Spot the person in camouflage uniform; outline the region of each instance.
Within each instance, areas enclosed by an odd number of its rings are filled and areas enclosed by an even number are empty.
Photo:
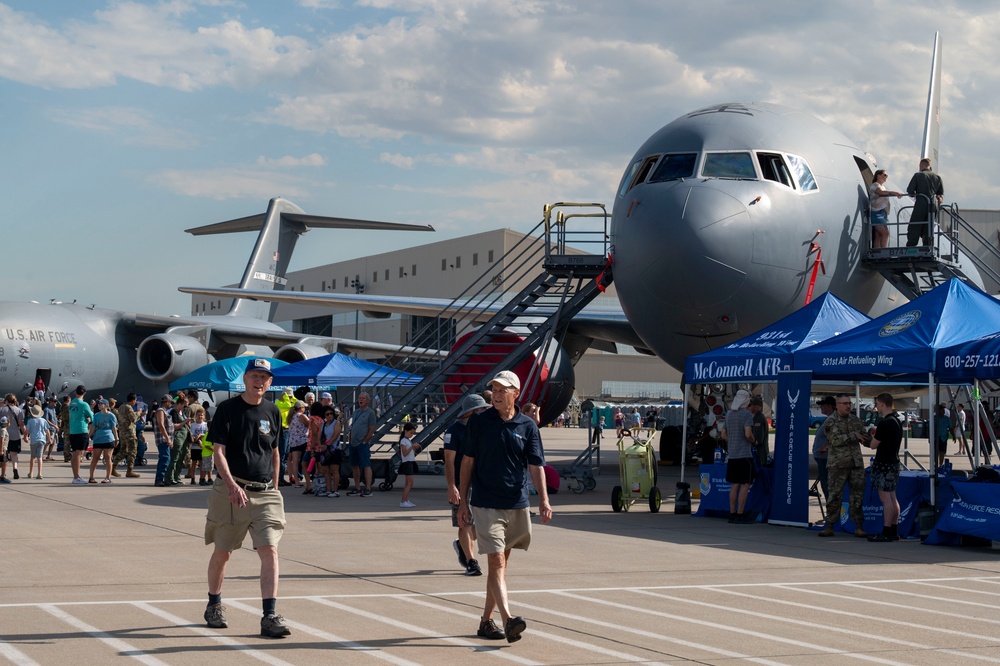
[[[852,401],[850,396],[843,394],[836,397],[836,411],[827,418],[823,426],[829,445],[827,466],[829,495],[827,499],[827,521],[819,536],[824,537],[833,536],[835,526],[839,519],[841,512],[844,486],[849,483],[849,510],[850,516],[856,527],[854,535],[863,538],[869,536],[863,529],[863,499],[865,487],[865,471],[859,437],[863,436],[865,428],[860,418],[851,412]]]
[[[70,398],[67,394],[63,399],[58,415],[58,423],[59,433],[63,446],[64,462],[68,463],[71,459],[71,452],[69,426],[69,408]]]
[[[124,459],[127,465],[126,478],[140,478],[141,475],[134,471],[134,463],[137,451],[137,439],[135,429],[135,424],[137,420],[137,415],[134,408],[136,403],[137,397],[135,393],[129,393],[125,402],[117,409],[119,445],[114,454],[112,470],[112,475],[117,477],[122,475],[117,471],[117,467]]]

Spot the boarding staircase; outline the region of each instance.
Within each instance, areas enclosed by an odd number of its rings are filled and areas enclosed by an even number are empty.
[[[554,364],[570,361],[558,353],[569,321],[611,283],[611,269],[608,251],[608,214],[602,204],[560,203],[545,205],[543,220],[414,335],[408,343],[424,346],[433,339],[446,354],[431,361],[409,357],[404,348],[387,358],[382,366],[424,376],[419,384],[405,389],[364,379],[357,390],[375,391],[383,408],[375,430],[373,453],[388,451],[395,442],[390,433],[406,418],[418,420],[417,442],[425,448],[457,418],[462,396],[484,391],[487,382],[501,370],[530,367],[526,381],[522,381],[520,403],[533,402],[542,405],[549,388],[546,373]],[[517,294],[510,294],[504,287],[524,284]]]
[[[961,216],[956,203],[940,207],[932,216],[932,244],[928,246],[905,247],[906,229],[911,207],[904,207],[897,212],[896,222],[890,225],[890,248],[870,248],[871,233],[863,234],[870,244],[864,255],[865,263],[878,271],[901,293],[913,299],[955,277],[968,284],[969,280],[963,269],[962,259],[969,261],[984,275],[1000,283],[1000,276],[985,258],[990,256],[1000,262],[1000,250]]]

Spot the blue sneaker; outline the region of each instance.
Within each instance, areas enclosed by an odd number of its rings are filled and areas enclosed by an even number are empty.
[[[13,482],[5,476],[4,477],[0,477],[0,483],[2,483],[9,484]]]

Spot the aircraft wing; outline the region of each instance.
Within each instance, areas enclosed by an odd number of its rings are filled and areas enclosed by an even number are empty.
[[[180,292],[228,298],[239,298],[269,302],[360,310],[368,314],[407,314],[425,316],[469,316],[467,308],[448,299],[372,295],[368,294],[340,294],[324,292],[255,291],[236,288],[214,288],[180,287]],[[616,352],[615,344],[629,345],[644,353],[651,353],[629,323],[623,311],[604,308],[595,308],[591,310],[585,309],[572,320],[567,329],[568,334],[590,340],[592,346],[603,351]],[[485,323],[499,310],[500,304],[490,307],[477,307],[473,317],[476,323]],[[524,315],[530,316],[530,308]]]

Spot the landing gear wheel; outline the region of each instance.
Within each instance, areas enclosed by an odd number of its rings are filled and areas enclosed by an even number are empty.
[[[611,505],[614,512],[621,512],[624,507],[622,499],[622,486],[615,486],[612,491],[611,498]]]
[[[585,484],[575,477],[571,477],[571,478],[568,482],[569,489],[576,494],[582,494],[585,489]]]
[[[586,477],[584,480],[584,486],[586,490],[591,491],[595,489],[597,484],[596,480],[592,477]]]
[[[650,489],[649,498],[650,513],[658,513],[661,505],[661,494],[659,488],[655,486]]]

